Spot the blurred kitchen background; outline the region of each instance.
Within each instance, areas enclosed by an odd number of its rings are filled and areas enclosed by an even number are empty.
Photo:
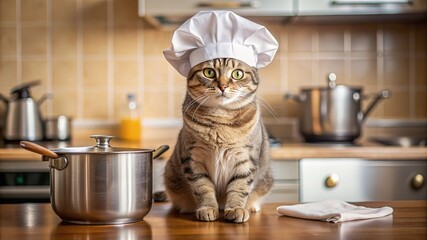
[[[171,131],[177,132],[181,125],[181,104],[185,90],[185,79],[174,70],[163,57],[162,51],[169,47],[174,27],[166,26],[156,27],[138,14],[138,0],[0,0],[0,93],[10,97],[10,89],[18,84],[40,79],[42,84],[32,89],[34,98],[38,99],[46,92],[54,93],[53,98],[40,105],[43,117],[64,114],[73,118],[73,134],[86,136],[101,129],[111,134],[117,134],[120,110],[125,107],[127,93],[135,93],[142,109],[143,135],[150,138],[172,136]],[[334,72],[337,76],[337,83],[363,87],[365,94],[374,94],[385,88],[392,92],[392,97],[381,102],[367,119],[363,135],[393,134],[404,135],[427,135],[427,26],[425,17],[403,16],[339,18],[324,16],[318,18],[285,16],[272,18],[257,17],[252,19],[268,28],[279,42],[280,47],[273,63],[260,71],[261,81],[259,95],[275,114],[265,109],[264,118],[270,129],[277,137],[293,139],[299,138],[297,127],[298,104],[283,98],[287,92],[297,93],[304,87],[327,86],[327,74]],[[4,110],[6,104],[0,103],[0,109]],[[298,1],[289,1],[296,7]]]

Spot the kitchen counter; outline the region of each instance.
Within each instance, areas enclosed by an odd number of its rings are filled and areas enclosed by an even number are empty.
[[[354,158],[373,159],[396,160],[416,160],[420,159],[425,160],[427,159],[427,147],[408,147],[386,146],[376,144],[346,145],[328,145],[316,144],[294,143],[290,143],[288,144],[284,144],[278,147],[271,148],[271,159],[276,160],[291,160],[307,158]]]
[[[31,152],[20,147],[18,143],[12,144],[6,144],[0,145],[0,161],[21,160],[25,161],[30,160],[42,160],[41,155]],[[140,148],[150,149],[154,149],[164,144],[168,145],[172,148],[175,144],[175,139],[154,139],[139,141],[123,141],[118,139],[114,139],[109,143],[113,147]],[[90,138],[85,138],[83,139],[74,139],[71,141],[63,141],[41,142],[35,142],[49,149],[61,148],[66,147],[78,147],[95,146],[95,140]],[[168,159],[172,152],[170,149],[161,156]]]
[[[271,158],[274,160],[296,160],[304,158],[356,158],[373,159],[404,160],[427,159],[427,147],[402,147],[386,146],[370,143],[365,143],[354,145],[339,145],[317,144],[295,143],[286,143],[271,148]],[[155,148],[163,144],[167,144],[172,148],[164,154],[164,158],[169,158],[176,139],[167,139],[145,140],[141,142],[124,142],[113,138],[111,145],[117,147],[146,148]],[[17,145],[11,145],[0,147],[0,160],[41,160],[40,155],[28,151],[21,148]],[[93,139],[87,139],[83,140],[74,140],[71,142],[48,143],[46,147],[51,148],[69,146],[89,146],[94,145]]]
[[[222,221],[210,222],[202,222],[196,221],[193,215],[181,215],[172,210],[170,203],[154,203],[152,209],[142,222],[120,225],[78,225],[63,223],[54,213],[50,204],[0,204],[0,239],[87,239],[180,239],[315,239],[427,239],[427,201],[394,201],[390,202],[368,202],[356,204],[371,207],[391,206],[394,210],[394,215],[376,219],[347,222],[337,224],[279,216],[275,211],[276,207],[282,205],[278,203],[265,204],[260,213],[252,214],[248,222],[243,224],[236,224]]]

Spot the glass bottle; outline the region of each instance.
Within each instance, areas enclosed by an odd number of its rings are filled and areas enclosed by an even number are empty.
[[[139,113],[139,108],[137,103],[135,94],[131,93],[130,92],[127,96],[127,104],[125,108],[125,114],[121,117],[120,122],[120,138],[123,140],[135,141],[140,140],[141,136],[141,123]]]

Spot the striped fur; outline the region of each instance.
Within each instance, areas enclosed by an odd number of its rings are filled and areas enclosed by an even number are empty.
[[[177,141],[174,152],[166,165],[164,179],[167,196],[182,213],[196,213],[197,220],[206,221],[213,221],[218,219],[220,210],[224,210],[224,217],[230,221],[240,223],[249,220],[249,212],[259,211],[262,199],[269,191],[273,182],[270,170],[268,148],[268,137],[260,116],[260,110],[256,100],[256,91],[259,83],[257,69],[251,67],[240,61],[228,58],[216,59],[199,64],[192,69],[187,80],[187,92],[183,105],[183,116],[184,124]],[[243,71],[243,78],[233,80],[233,72],[236,68],[242,72],[234,72],[238,78]],[[210,75],[213,69],[215,77],[207,77],[206,70]]]

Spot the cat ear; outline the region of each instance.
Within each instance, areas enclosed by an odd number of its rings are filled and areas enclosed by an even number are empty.
[[[252,79],[255,84],[258,85],[259,83],[259,78],[260,80],[259,75],[258,68],[254,67],[252,67],[251,70],[252,70],[250,74],[251,74]]]

